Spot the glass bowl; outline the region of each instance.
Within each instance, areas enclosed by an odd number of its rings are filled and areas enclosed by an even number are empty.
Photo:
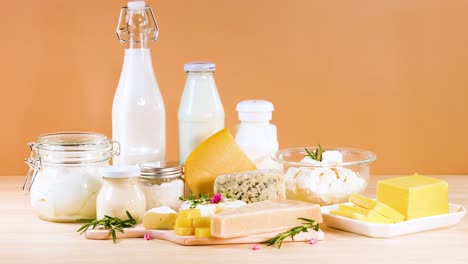
[[[285,175],[286,199],[297,200],[323,205],[328,205],[347,202],[352,193],[360,193],[364,191],[367,185],[370,174],[370,163],[376,160],[376,156],[372,152],[364,150],[348,148],[324,148],[323,152],[333,151],[336,157],[338,151],[342,157],[342,161],[318,162],[306,157],[307,155],[306,148],[310,151],[315,151],[318,147],[303,147],[301,148],[293,148],[281,150],[275,153],[272,158],[282,169]],[[332,155],[332,152],[327,153]]]

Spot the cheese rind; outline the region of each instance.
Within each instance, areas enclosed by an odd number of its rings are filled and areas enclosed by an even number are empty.
[[[304,202],[288,200],[268,200],[260,202],[248,204],[242,207],[227,210],[213,216],[211,220],[211,234],[213,237],[226,238],[230,238],[262,233],[281,231],[300,225],[303,222],[297,218],[305,218],[312,219],[320,223],[322,222],[322,215],[319,205]]]
[[[160,207],[154,208],[144,213],[143,218],[143,225],[145,229],[173,229],[174,227],[175,221],[177,217],[177,212],[170,208],[166,206],[162,206]]]
[[[377,200],[386,204],[397,210],[404,215],[406,220],[441,214],[445,214],[449,212],[448,199],[448,183],[439,179],[415,174],[411,176],[398,177],[379,181],[377,188]]]

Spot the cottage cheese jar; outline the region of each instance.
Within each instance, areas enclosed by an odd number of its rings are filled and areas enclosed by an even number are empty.
[[[102,218],[106,215],[123,219],[128,219],[126,212],[127,211],[136,219],[142,220],[143,216],[146,211],[146,201],[145,196],[138,183],[138,177],[140,174],[140,170],[138,166],[134,165],[120,165],[116,166],[108,166],[99,170],[104,180],[102,187],[98,194],[96,212],[98,220]]]
[[[147,203],[147,209],[163,206],[167,206],[177,211],[178,211],[180,204],[179,197],[184,196],[184,184],[182,179],[183,175],[183,166],[176,162],[152,161],[154,162],[145,162],[140,164],[141,171],[140,184],[145,194]]]
[[[118,155],[119,151],[118,143],[109,139],[105,135],[94,133],[71,132],[69,133],[53,133],[40,136],[36,142],[30,144],[31,156],[25,160],[30,167],[22,190],[26,189],[28,181],[30,181],[30,201],[32,209],[42,219],[50,221],[69,222],[84,218],[96,218],[96,197],[101,185],[102,181],[97,169],[107,165],[113,155]]]

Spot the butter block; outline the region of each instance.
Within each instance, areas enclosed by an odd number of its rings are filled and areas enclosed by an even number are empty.
[[[166,206],[160,206],[162,207],[153,208],[143,214],[143,225],[145,229],[173,229],[174,227],[175,221],[177,217],[177,212],[170,208]]]
[[[323,221],[321,211],[319,205],[304,202],[289,200],[268,200],[260,202],[251,203],[241,207],[223,211],[213,216],[211,220],[211,234],[213,237],[226,238],[238,237],[255,234],[282,231],[302,224],[302,220],[298,220],[298,218],[305,218],[312,219],[320,223]]]
[[[415,174],[411,176],[398,177],[379,181],[377,188],[377,200],[388,205],[403,214],[406,220],[441,214],[445,214],[449,212],[448,199],[448,183],[439,179]]]
[[[389,205],[363,196],[358,194],[352,194],[350,197],[349,201],[356,205],[367,209],[372,210],[390,219],[394,222],[397,223],[403,221],[405,217],[404,215],[394,208],[390,207]]]

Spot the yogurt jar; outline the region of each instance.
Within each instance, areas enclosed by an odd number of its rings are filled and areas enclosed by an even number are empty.
[[[102,182],[98,169],[109,164],[109,160],[115,155],[119,155],[119,145],[102,134],[82,132],[62,132],[41,135],[36,142],[29,143],[31,150],[31,156],[25,160],[30,167],[22,190],[30,190],[30,204],[35,213],[43,220],[61,222],[72,222],[78,219],[88,219],[96,217],[96,198]]]
[[[124,220],[128,218],[126,211],[127,211],[136,219],[142,220],[143,216],[146,211],[146,201],[145,196],[138,183],[138,177],[140,174],[140,170],[138,166],[134,165],[119,165],[117,166],[108,166],[100,169],[100,173],[102,176],[104,181],[97,198],[96,213],[98,219],[102,219],[106,215],[113,217],[117,217]]]

